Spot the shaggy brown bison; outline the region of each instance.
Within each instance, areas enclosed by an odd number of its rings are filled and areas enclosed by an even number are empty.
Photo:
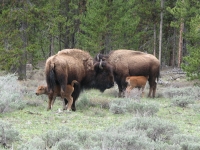
[[[106,89],[110,88],[115,85],[114,84],[114,80],[112,66],[106,62],[101,61],[99,62],[94,61],[93,59],[88,52],[82,50],[76,49],[65,49],[61,51],[60,51],[55,55],[48,58],[46,62],[45,68],[46,80],[48,88],[48,90],[50,98],[53,97],[54,86],[58,85],[62,88],[60,93],[62,98],[68,98],[65,96],[66,86],[67,84],[72,82],[72,80],[76,80],[80,83],[78,87],[76,85],[72,95],[73,99],[72,110],[74,111],[76,110],[75,103],[82,89],[87,89],[94,88],[98,89],[102,92]]]
[[[128,84],[126,90],[129,95],[130,93],[130,91],[134,88],[140,88],[138,89],[142,88],[142,94],[144,97],[144,90],[146,83],[148,79],[148,76],[144,77],[146,76],[128,76],[130,77],[126,77],[126,81]]]
[[[114,78],[118,86],[119,90],[119,96],[121,97],[123,92],[128,84],[124,81],[127,76],[149,76],[148,82],[149,81],[150,88],[148,96],[151,97],[155,97],[157,83],[156,82],[156,77],[158,81],[158,79],[160,70],[160,64],[158,59],[154,56],[150,54],[144,53],[139,51],[127,50],[116,50],[112,51],[107,55],[98,54],[95,58],[96,62],[102,60],[107,62],[112,65],[113,68]]]
[[[53,95],[53,97],[50,97],[49,95],[47,86],[41,85],[42,86],[38,86],[36,93],[36,95],[40,95],[44,94],[48,95],[49,99],[50,98],[48,102],[48,106],[47,110],[53,109],[52,108],[55,101],[56,97],[60,97],[61,96],[60,91],[61,90],[60,86],[56,85],[54,88]],[[74,90],[74,84],[78,84],[79,83],[75,80],[73,80],[70,85],[69,83],[66,87],[65,96],[66,97],[68,102],[67,109],[67,111],[70,111],[71,110],[71,106],[73,102],[73,97],[71,96]],[[65,102],[63,100],[63,110],[65,110],[66,108]]]

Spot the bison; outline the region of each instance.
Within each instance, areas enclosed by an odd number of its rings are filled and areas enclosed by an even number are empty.
[[[54,90],[53,97],[50,97],[49,95],[47,86],[41,85],[42,86],[38,86],[36,93],[37,97],[39,95],[45,94],[48,95],[49,99],[50,98],[48,102],[48,106],[47,110],[50,110],[52,107],[55,101],[56,97],[60,97],[61,96],[60,91],[61,89],[59,85],[56,85],[54,88]],[[78,84],[79,83],[75,80],[73,80],[70,85],[69,83],[66,87],[65,96],[66,97],[68,102],[67,109],[67,111],[70,111],[71,110],[71,106],[73,102],[73,97],[71,96],[74,90],[74,84]],[[63,102],[63,110],[65,110],[66,108],[65,102]]]
[[[76,85],[72,96],[73,97],[72,110],[74,111],[76,110],[75,103],[80,93],[83,89],[88,89],[92,88],[99,89],[101,92],[114,86],[114,83],[113,70],[111,65],[104,61],[97,62],[91,57],[89,53],[83,50],[77,49],[66,49],[59,51],[57,54],[50,57],[46,60],[45,69],[46,80],[50,99],[52,99],[54,91],[54,87],[57,85],[61,86],[60,93],[61,97],[68,99],[65,95],[66,87],[67,84],[72,82],[72,80],[76,80],[79,82],[79,86],[77,88]]]
[[[119,90],[119,97],[123,96],[123,93],[127,85],[126,81],[125,80],[127,76],[149,76],[148,82],[149,81],[150,88],[148,96],[151,97],[155,97],[157,83],[156,78],[158,82],[158,80],[160,72],[160,63],[158,59],[154,56],[150,54],[144,53],[139,51],[127,50],[123,49],[121,50],[115,50],[111,51],[108,55],[98,54],[95,58],[96,61],[100,61],[102,60],[110,64],[113,68],[114,78],[118,86]]]
[[[140,88],[138,89],[142,88],[142,94],[144,94],[144,90],[146,83],[148,79],[148,76],[144,77],[146,76],[130,76],[126,77],[126,81],[127,83],[128,84],[126,89],[127,93],[131,94],[130,93],[130,91],[134,88]]]

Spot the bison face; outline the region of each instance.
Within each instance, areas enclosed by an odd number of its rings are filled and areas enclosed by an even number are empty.
[[[107,63],[103,61],[99,62],[97,62],[94,67],[96,75],[95,76],[95,87],[101,91],[102,92],[106,91],[105,90],[110,88],[114,86],[114,79],[112,66]]]
[[[46,87],[44,86],[39,86],[37,89],[36,93],[34,94],[39,95],[47,93],[46,92]]]

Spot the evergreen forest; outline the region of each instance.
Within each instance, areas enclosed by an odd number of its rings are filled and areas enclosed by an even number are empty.
[[[100,52],[105,54],[112,50],[121,49],[127,49],[143,51],[154,55],[161,61],[161,67],[166,66],[178,67],[184,70],[190,79],[200,79],[200,18],[200,0],[108,0],[19,0],[0,0],[0,69],[12,73],[18,73],[18,78],[22,80],[26,78],[26,64],[32,64],[34,68],[39,61],[46,60],[49,56],[53,55],[60,50],[70,48],[79,48],[87,51],[93,56]]]

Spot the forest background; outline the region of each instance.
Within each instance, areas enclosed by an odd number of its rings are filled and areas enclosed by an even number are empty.
[[[35,68],[39,61],[46,59],[60,50],[68,48],[79,48],[89,51],[93,56],[100,52],[105,54],[112,50],[119,49],[130,49],[143,51],[155,55],[160,61],[163,66],[181,67],[191,79],[200,78],[200,26],[200,4],[199,0],[170,0],[166,1],[162,0],[47,0],[42,0],[38,1],[32,0],[0,0],[0,69],[14,73],[18,73],[19,80],[26,79],[26,64],[32,64]]]

